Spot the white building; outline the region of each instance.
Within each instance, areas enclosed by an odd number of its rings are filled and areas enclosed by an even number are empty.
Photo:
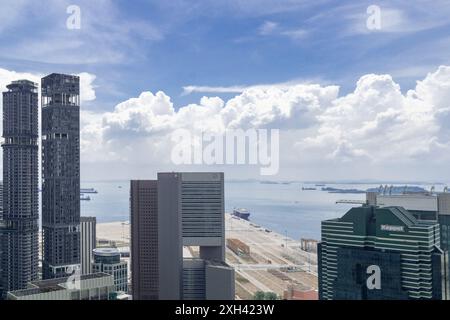
[[[103,272],[112,275],[114,279],[115,291],[127,293],[128,291],[128,264],[120,259],[120,253],[118,249],[114,248],[98,248],[93,250],[94,259],[93,266],[93,272]]]
[[[97,274],[82,275],[77,278],[76,276],[72,279],[68,277],[56,279],[37,281],[31,282],[27,289],[9,292],[7,296],[8,300],[110,300],[115,290],[113,276],[105,273],[95,273]]]
[[[81,242],[80,246],[81,268],[81,274],[90,274],[94,271],[92,269],[93,255],[93,251],[96,247],[96,217],[80,217],[80,231],[81,233],[80,238]]]

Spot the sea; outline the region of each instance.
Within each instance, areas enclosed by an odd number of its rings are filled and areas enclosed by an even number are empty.
[[[363,183],[327,183],[323,186],[312,183],[293,182],[289,183],[271,183],[256,181],[230,181],[225,183],[225,206],[226,212],[231,212],[236,208],[245,208],[251,212],[250,221],[270,230],[294,239],[306,238],[319,240],[321,221],[339,217],[345,214],[349,209],[358,204],[343,204],[335,203],[341,200],[350,200],[365,201],[365,194],[339,193],[330,193],[321,189],[327,187],[342,189],[349,189],[366,190],[370,188],[378,188],[381,184]],[[82,188],[94,188],[99,193],[89,194],[91,201],[81,201],[81,216],[96,216],[98,223],[124,221],[129,221],[129,181],[97,181],[95,182],[82,182]],[[431,190],[432,184],[415,184],[427,190]],[[436,187],[436,191],[443,190],[443,184]],[[317,190],[302,190],[302,188],[314,188]]]

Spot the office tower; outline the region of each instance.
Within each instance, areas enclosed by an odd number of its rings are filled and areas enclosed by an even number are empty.
[[[81,217],[80,220],[81,244],[80,242],[81,265],[81,274],[88,274],[92,273],[93,251],[96,247],[96,217]]]
[[[131,273],[132,277],[131,286],[132,295],[134,300],[154,300],[158,299],[158,290],[159,286],[158,271],[158,217],[157,180],[153,181],[131,181],[130,197],[131,227]]]
[[[0,181],[0,221],[2,220],[3,212],[3,183],[4,182]]]
[[[43,279],[63,277],[80,267],[80,102],[79,77],[59,74],[52,74],[42,79],[42,227],[43,249]]]
[[[322,242],[318,245],[319,271],[319,298],[327,300],[364,299],[448,299],[447,274],[447,254],[440,249],[439,225],[435,222],[418,220],[409,212],[401,207],[388,207],[382,208],[371,206],[365,206],[351,209],[341,218],[322,221]]]
[[[39,195],[38,150],[38,99],[37,84],[26,80],[21,80],[13,82],[7,86],[8,91],[3,93],[3,134],[4,142],[2,146],[3,150],[3,210],[0,234],[1,257],[0,262],[1,297],[5,298],[6,292],[25,288],[29,282],[38,279],[38,224],[39,206],[38,199]]]
[[[141,255],[138,259],[147,253],[138,246],[138,240],[146,236],[157,237],[150,240],[153,254],[157,255],[157,263],[147,275],[149,279],[158,279],[158,284],[156,288],[156,298],[173,300],[184,299],[234,299],[234,270],[225,263],[224,197],[224,178],[223,173],[158,173],[158,181],[131,181],[132,267],[137,253]],[[190,258],[183,257],[183,246],[199,247],[199,256]],[[133,266],[133,298],[138,300],[141,296],[134,296],[134,287],[136,282],[141,286],[144,282]],[[149,219],[146,226],[152,226],[152,233],[141,226],[139,230],[132,224],[146,218]],[[142,217],[138,217],[143,211],[147,214]]]
[[[94,273],[96,274],[81,275],[78,280],[80,281],[75,285],[69,277],[36,281],[30,283],[27,289],[8,292],[7,300],[12,300],[73,300],[113,300],[116,294],[114,284],[114,279],[112,275],[104,273]]]
[[[115,248],[98,248],[93,250],[93,254],[94,258],[93,263],[93,270],[95,274],[101,272],[113,275],[114,279],[115,291],[127,293],[128,291],[128,265],[126,261],[121,261],[121,256],[119,250]]]
[[[440,248],[446,252],[448,252],[450,248],[450,193],[444,192],[431,193],[427,192],[425,193],[411,193],[397,194],[393,195],[389,194],[374,193],[376,198],[375,204],[381,207],[394,206],[399,206],[404,208],[414,215],[417,219],[438,222],[440,227]],[[450,264],[449,266],[449,270],[448,274],[450,274]],[[450,278],[448,286],[450,287]]]

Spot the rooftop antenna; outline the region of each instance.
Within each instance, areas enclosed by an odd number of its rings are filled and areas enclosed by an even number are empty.
[[[448,186],[445,186],[443,192],[446,193],[448,192]]]
[[[435,190],[435,186],[432,186],[430,192],[432,194],[433,194]]]

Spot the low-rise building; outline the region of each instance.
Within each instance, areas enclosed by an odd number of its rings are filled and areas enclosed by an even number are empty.
[[[8,292],[7,297],[8,300],[111,300],[115,293],[114,280],[113,276],[105,273],[98,273],[94,274],[75,276],[31,282],[26,289]]]
[[[94,259],[93,266],[93,272],[103,272],[112,275],[114,278],[115,291],[127,293],[128,291],[128,266],[127,262],[121,260],[121,256],[119,250],[115,248],[98,248],[93,250]]]

